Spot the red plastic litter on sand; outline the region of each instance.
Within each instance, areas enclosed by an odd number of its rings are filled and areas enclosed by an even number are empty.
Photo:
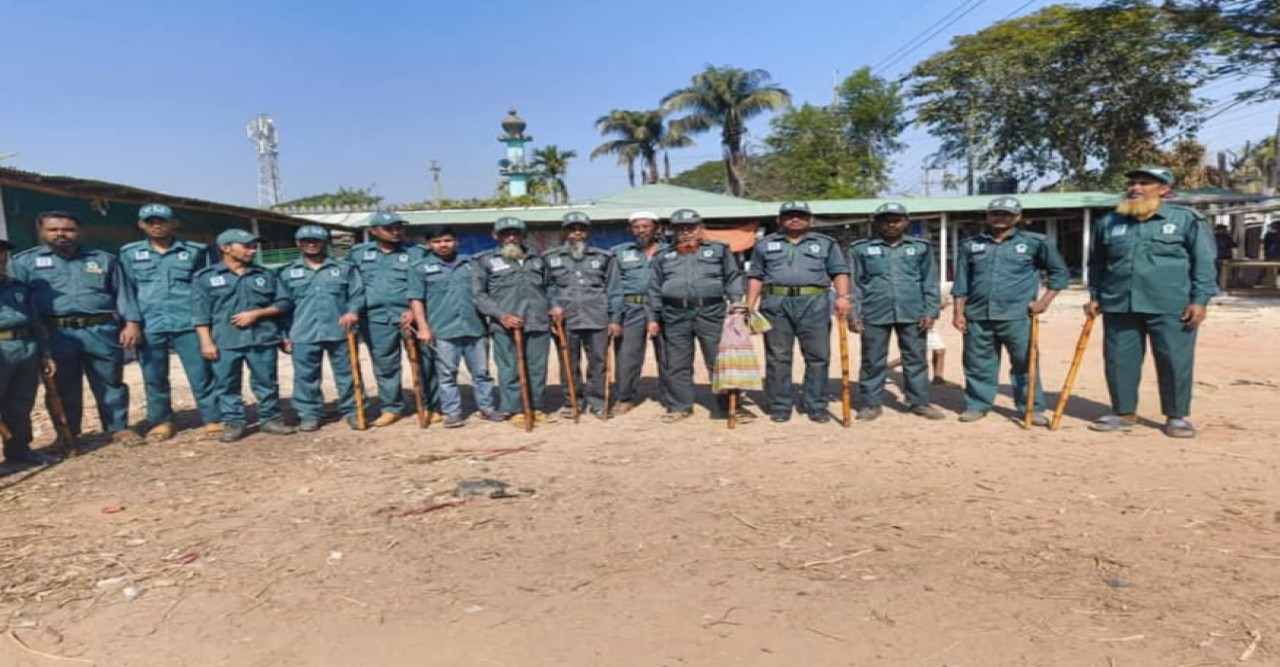
[[[113,514],[118,513],[123,511],[127,508],[122,505],[110,505],[102,508],[101,512],[104,514]]]
[[[175,558],[171,562],[177,565],[186,565],[193,562],[199,558],[198,554],[193,552],[189,552]]]

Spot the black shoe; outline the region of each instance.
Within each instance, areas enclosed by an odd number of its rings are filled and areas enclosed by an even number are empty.
[[[366,429],[362,429],[359,425],[357,417],[353,415],[345,417],[345,421],[350,429],[358,431],[368,429],[366,424]]]
[[[783,423],[788,422],[791,418],[791,413],[775,413],[770,415],[770,421],[777,423]]]
[[[271,420],[262,423],[259,428],[260,432],[275,435],[289,435],[294,433],[295,429],[280,420]]]
[[[810,420],[810,421],[821,424],[829,423],[831,420],[831,414],[827,411],[823,410],[813,412],[808,415]]]
[[[451,415],[446,415],[442,424],[444,428],[458,428],[465,425],[465,420],[460,414],[449,414]]]
[[[863,407],[857,412],[856,419],[862,421],[871,421],[881,416],[882,412],[882,408],[878,406],[873,407]]]
[[[219,438],[220,442],[228,443],[237,441],[244,437],[245,433],[245,426],[240,424],[225,424],[224,429]]]
[[[482,420],[492,422],[501,422],[506,420],[507,416],[500,411],[492,410],[490,411],[481,411],[480,416]]]
[[[318,431],[320,427],[320,422],[317,420],[301,420],[297,428],[298,431],[305,432],[309,432]]]

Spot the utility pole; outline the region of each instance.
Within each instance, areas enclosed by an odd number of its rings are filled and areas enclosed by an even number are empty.
[[[429,169],[432,173],[434,206],[436,210],[440,210],[442,206],[442,189],[440,181],[440,177],[441,167],[436,159],[431,160]]]

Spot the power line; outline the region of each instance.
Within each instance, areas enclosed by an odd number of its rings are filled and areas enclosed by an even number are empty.
[[[972,2],[976,1],[979,5],[986,0],[963,0],[958,6],[950,11],[911,39],[904,41],[902,45],[893,51],[872,67],[873,72],[877,72],[893,62],[888,62],[906,49],[913,49],[912,44],[918,45],[923,36],[951,17],[956,13]],[[964,12],[967,13],[978,5],[975,5]]]

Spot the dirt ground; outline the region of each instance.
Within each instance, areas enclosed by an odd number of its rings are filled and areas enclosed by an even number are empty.
[[[105,446],[59,465],[0,476],[0,666],[97,666],[490,665],[1089,665],[1103,667],[1280,664],[1280,454],[1277,450],[1280,347],[1269,342],[1280,324],[1280,302],[1226,299],[1212,308],[1200,341],[1193,417],[1202,436],[1186,442],[1163,437],[1150,361],[1142,398],[1147,425],[1125,436],[1091,433],[1086,421],[1107,411],[1097,329],[1062,430],[1025,432],[1009,420],[1011,401],[1002,395],[1002,414],[976,423],[930,422],[892,410],[870,425],[754,422],[731,431],[702,411],[678,426],[663,425],[654,402],[609,422],[555,423],[528,434],[507,424],[471,423],[461,430],[419,429],[412,420],[361,435],[335,423],[316,433],[219,444],[188,430],[169,443],[133,448]],[[1082,322],[1080,292],[1070,292],[1042,321],[1043,374],[1055,401]],[[505,498],[456,497],[459,482],[488,479],[509,483]],[[960,380],[960,336],[947,326],[948,380]],[[960,388],[938,390],[935,401],[953,414],[961,408]]]

